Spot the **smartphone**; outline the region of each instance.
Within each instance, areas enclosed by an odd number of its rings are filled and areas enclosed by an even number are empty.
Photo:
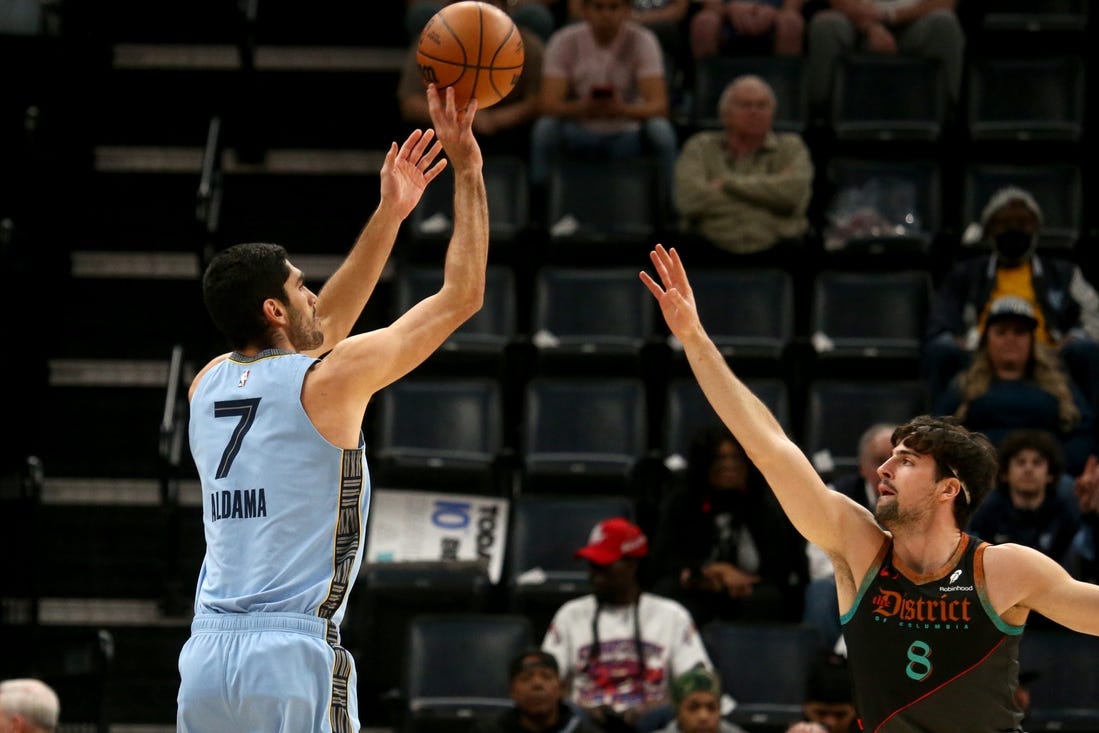
[[[596,85],[591,87],[591,97],[594,99],[609,99],[613,97],[614,93],[614,87],[611,85]]]

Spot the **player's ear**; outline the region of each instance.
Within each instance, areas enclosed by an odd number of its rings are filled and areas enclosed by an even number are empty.
[[[263,310],[265,318],[270,322],[277,323],[284,321],[287,316],[285,307],[281,302],[274,298],[267,298],[263,304]]]

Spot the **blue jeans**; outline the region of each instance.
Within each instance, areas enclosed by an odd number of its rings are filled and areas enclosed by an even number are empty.
[[[546,185],[554,162],[562,152],[618,158],[652,155],[657,162],[663,192],[670,198],[671,185],[678,151],[677,135],[671,122],[665,118],[651,118],[643,121],[640,131],[616,133],[594,132],[573,121],[552,117],[540,117],[535,123],[532,130],[530,180],[534,185]]]

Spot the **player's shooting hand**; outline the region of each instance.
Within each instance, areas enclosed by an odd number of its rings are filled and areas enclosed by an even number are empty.
[[[425,188],[446,166],[446,159],[437,159],[443,147],[435,138],[433,130],[429,129],[425,131],[414,130],[400,147],[392,143],[385,157],[380,175],[381,185],[381,200],[392,206],[402,219],[408,216],[418,203]]]
[[[441,94],[435,84],[429,84],[427,91],[428,106],[435,133],[452,165],[458,170],[475,167],[479,169],[483,164],[481,151],[473,132],[472,125],[477,109],[477,102],[472,98],[464,108],[460,109],[457,104],[453,87],[446,87]]]
[[[683,342],[691,329],[700,327],[698,315],[691,288],[684,268],[677,252],[674,248],[668,250],[658,243],[649,255],[661,283],[659,283],[644,270],[639,275],[642,281],[658,301],[662,314],[672,333]]]

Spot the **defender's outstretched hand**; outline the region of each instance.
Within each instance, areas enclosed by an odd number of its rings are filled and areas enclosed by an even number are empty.
[[[673,334],[682,341],[689,330],[700,327],[699,319],[692,291],[685,270],[678,254],[674,247],[668,250],[658,243],[649,255],[660,281],[659,285],[645,270],[639,273],[641,279],[658,301],[664,318]]]
[[[430,84],[427,89],[428,106],[436,136],[442,144],[446,154],[455,168],[481,167],[483,162],[480,148],[473,132],[472,125],[477,109],[477,102],[472,98],[464,109],[458,109],[453,87],[444,88],[442,96],[434,84]]]
[[[418,203],[426,186],[446,167],[446,159],[435,160],[442,151],[442,144],[437,141],[432,145],[435,135],[432,129],[424,131],[414,130],[400,147],[392,143],[386,155],[381,171],[381,199],[391,204],[402,219],[408,216]]]

